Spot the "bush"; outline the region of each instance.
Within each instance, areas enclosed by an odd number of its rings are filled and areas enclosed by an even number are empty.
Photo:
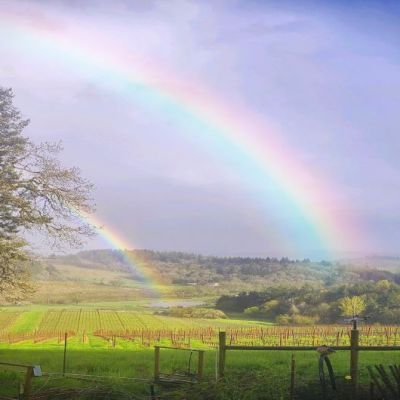
[[[262,307],[263,311],[265,312],[269,312],[275,309],[276,309],[279,304],[279,301],[275,299],[268,301],[263,304]]]
[[[301,315],[297,314],[297,315],[292,316],[292,323],[298,325],[312,325],[318,322],[319,321],[318,317],[314,317]]]
[[[259,307],[255,306],[251,307],[249,307],[244,310],[244,313],[247,315],[253,315],[259,313],[260,311]]]
[[[205,308],[187,307],[173,307],[163,310],[157,313],[158,315],[162,315],[178,317],[183,318],[194,318],[215,319],[225,319],[227,318],[226,314],[222,311],[218,310]]]
[[[277,324],[282,325],[290,325],[292,320],[291,316],[287,314],[283,314],[278,316],[277,316],[275,320]]]

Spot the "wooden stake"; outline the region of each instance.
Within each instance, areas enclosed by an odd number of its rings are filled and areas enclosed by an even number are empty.
[[[32,380],[34,375],[33,366],[28,366],[27,369],[24,386],[24,390],[23,395],[24,400],[29,400],[32,388]]]
[[[295,379],[295,367],[296,369],[295,356],[293,352],[291,360],[291,367],[290,386],[290,400],[293,400],[294,398]]]
[[[219,332],[219,357],[218,374],[218,378],[220,379],[224,377],[225,366],[226,348],[226,332]]]
[[[359,348],[358,350],[359,342],[359,333],[358,329],[351,329],[350,345],[351,349],[350,350],[350,365],[351,387],[353,399],[357,399],[358,385],[358,364]]]
[[[64,341],[64,347],[63,364],[63,375],[65,375],[66,369],[66,362],[67,350],[68,334],[69,333],[65,332]]]
[[[199,351],[198,354],[198,378],[199,382],[203,377],[204,365],[204,351]]]
[[[159,378],[160,374],[160,348],[157,346],[155,346],[155,356],[154,373],[154,379],[156,382]]]

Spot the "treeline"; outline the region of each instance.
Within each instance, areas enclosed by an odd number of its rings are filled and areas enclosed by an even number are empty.
[[[281,258],[267,257],[223,257],[207,256],[181,252],[162,252],[147,250],[124,251],[118,250],[94,250],[80,252],[72,255],[51,257],[44,261],[41,273],[35,272],[34,276],[45,277],[56,280],[60,279],[54,272],[53,265],[77,266],[88,269],[98,269],[129,274],[130,279],[139,281],[143,279],[142,271],[137,271],[133,260],[140,260],[142,265],[146,265],[159,278],[160,282],[177,285],[177,290],[181,290],[180,296],[185,297],[189,295],[200,296],[213,293],[214,295],[236,293],[249,290],[260,291],[268,287],[278,286],[290,283],[298,288],[304,285],[310,285],[318,288],[339,286],[343,281],[350,285],[362,281],[371,281],[388,280],[400,284],[400,260],[369,259],[366,267],[343,262],[312,261],[308,259],[298,260],[292,260],[286,257]]]
[[[347,316],[352,316],[351,301],[356,304],[355,314],[359,313],[368,317],[370,322],[375,322],[392,324],[400,322],[400,285],[388,280],[381,280],[376,282],[362,282],[351,285],[344,285],[322,289],[318,289],[309,285],[305,285],[299,288],[286,286],[272,287],[262,292],[246,292],[231,296],[225,295],[219,298],[216,303],[216,308],[225,312],[243,313],[253,317],[261,318],[281,324],[300,324],[333,323],[341,322]]]
[[[308,259],[298,260],[291,260],[287,257],[279,258],[270,257],[262,258],[240,257],[222,257],[208,256],[179,252],[161,252],[146,250],[123,251],[119,250],[94,250],[92,251],[85,251],[70,255],[49,257],[48,264],[55,263],[61,263],[91,269],[104,269],[117,272],[129,272],[133,279],[140,279],[141,274],[136,271],[134,264],[130,260],[139,260],[150,268],[159,276],[161,281],[176,284],[196,284],[201,285],[215,283],[222,283],[233,280],[244,282],[258,281],[262,280],[267,284],[275,285],[288,280],[296,280],[303,283],[323,283],[336,279],[337,275],[335,265],[325,261],[319,262],[312,262]]]

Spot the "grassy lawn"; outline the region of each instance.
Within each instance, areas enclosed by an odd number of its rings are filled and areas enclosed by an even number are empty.
[[[28,312],[21,313],[16,320],[10,327],[9,332],[13,332],[17,333],[24,332],[28,332],[37,329],[44,315],[44,311],[39,309],[35,309]]]
[[[215,350],[207,350],[205,356],[205,374],[207,382],[197,388],[199,393],[216,390],[215,399],[259,399],[286,399],[289,385],[291,352],[233,351],[227,353],[226,366],[226,382],[214,388],[216,354]],[[153,350],[133,347],[127,343],[120,343],[119,348],[105,349],[102,339],[91,338],[90,343],[84,347],[77,342],[69,343],[67,355],[67,372],[85,375],[107,376],[109,378],[96,378],[105,386],[116,386],[122,390],[139,395],[149,395],[149,383],[118,379],[118,377],[153,379]],[[26,343],[9,346],[3,346],[0,350],[0,361],[27,364],[39,364],[45,373],[62,373],[63,349],[58,343],[50,342],[41,345]],[[320,390],[318,380],[318,356],[314,351],[304,352],[295,352],[296,362],[296,392],[300,396],[304,391],[310,399],[313,393],[317,396]],[[400,363],[400,352],[363,352],[360,356],[360,382],[366,385],[369,380],[365,366],[381,363],[385,365]],[[161,359],[161,371],[169,373],[188,371],[189,353],[184,351],[162,350]],[[36,378],[34,382],[34,390],[55,387],[75,387],[95,384],[94,383],[70,378],[62,378],[59,374],[48,377]],[[344,390],[349,385],[345,378],[348,374],[349,352],[341,351],[331,355],[331,359],[340,390]],[[2,368],[0,375],[0,393],[4,395],[16,395],[16,389],[23,376],[11,368]],[[196,355],[192,357],[192,371],[196,364]]]

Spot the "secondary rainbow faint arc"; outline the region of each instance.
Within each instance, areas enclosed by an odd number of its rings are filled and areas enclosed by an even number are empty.
[[[30,15],[28,21],[15,14],[9,14],[2,18],[5,26],[15,34],[14,38],[24,45],[28,52],[30,48],[63,57],[77,69],[89,69],[112,84],[122,83],[139,85],[141,91],[145,90],[145,96],[132,89],[129,94],[139,101],[161,103],[170,115],[183,116],[191,123],[197,126],[202,124],[210,129],[205,130],[204,136],[211,135],[227,143],[227,147],[239,148],[258,169],[280,186],[291,201],[293,208],[297,208],[299,216],[307,221],[309,229],[315,231],[321,243],[328,249],[346,249],[349,243],[359,243],[359,232],[355,224],[348,215],[326,209],[320,204],[330,204],[331,194],[337,190],[326,185],[323,178],[309,172],[297,161],[294,153],[280,141],[278,132],[243,107],[229,103],[227,107],[206,85],[185,81],[179,81],[173,74],[152,64],[144,63],[130,55],[123,54],[97,32],[94,40],[84,32],[75,33],[71,31],[65,33],[53,24]],[[343,210],[347,207],[336,207]]]

